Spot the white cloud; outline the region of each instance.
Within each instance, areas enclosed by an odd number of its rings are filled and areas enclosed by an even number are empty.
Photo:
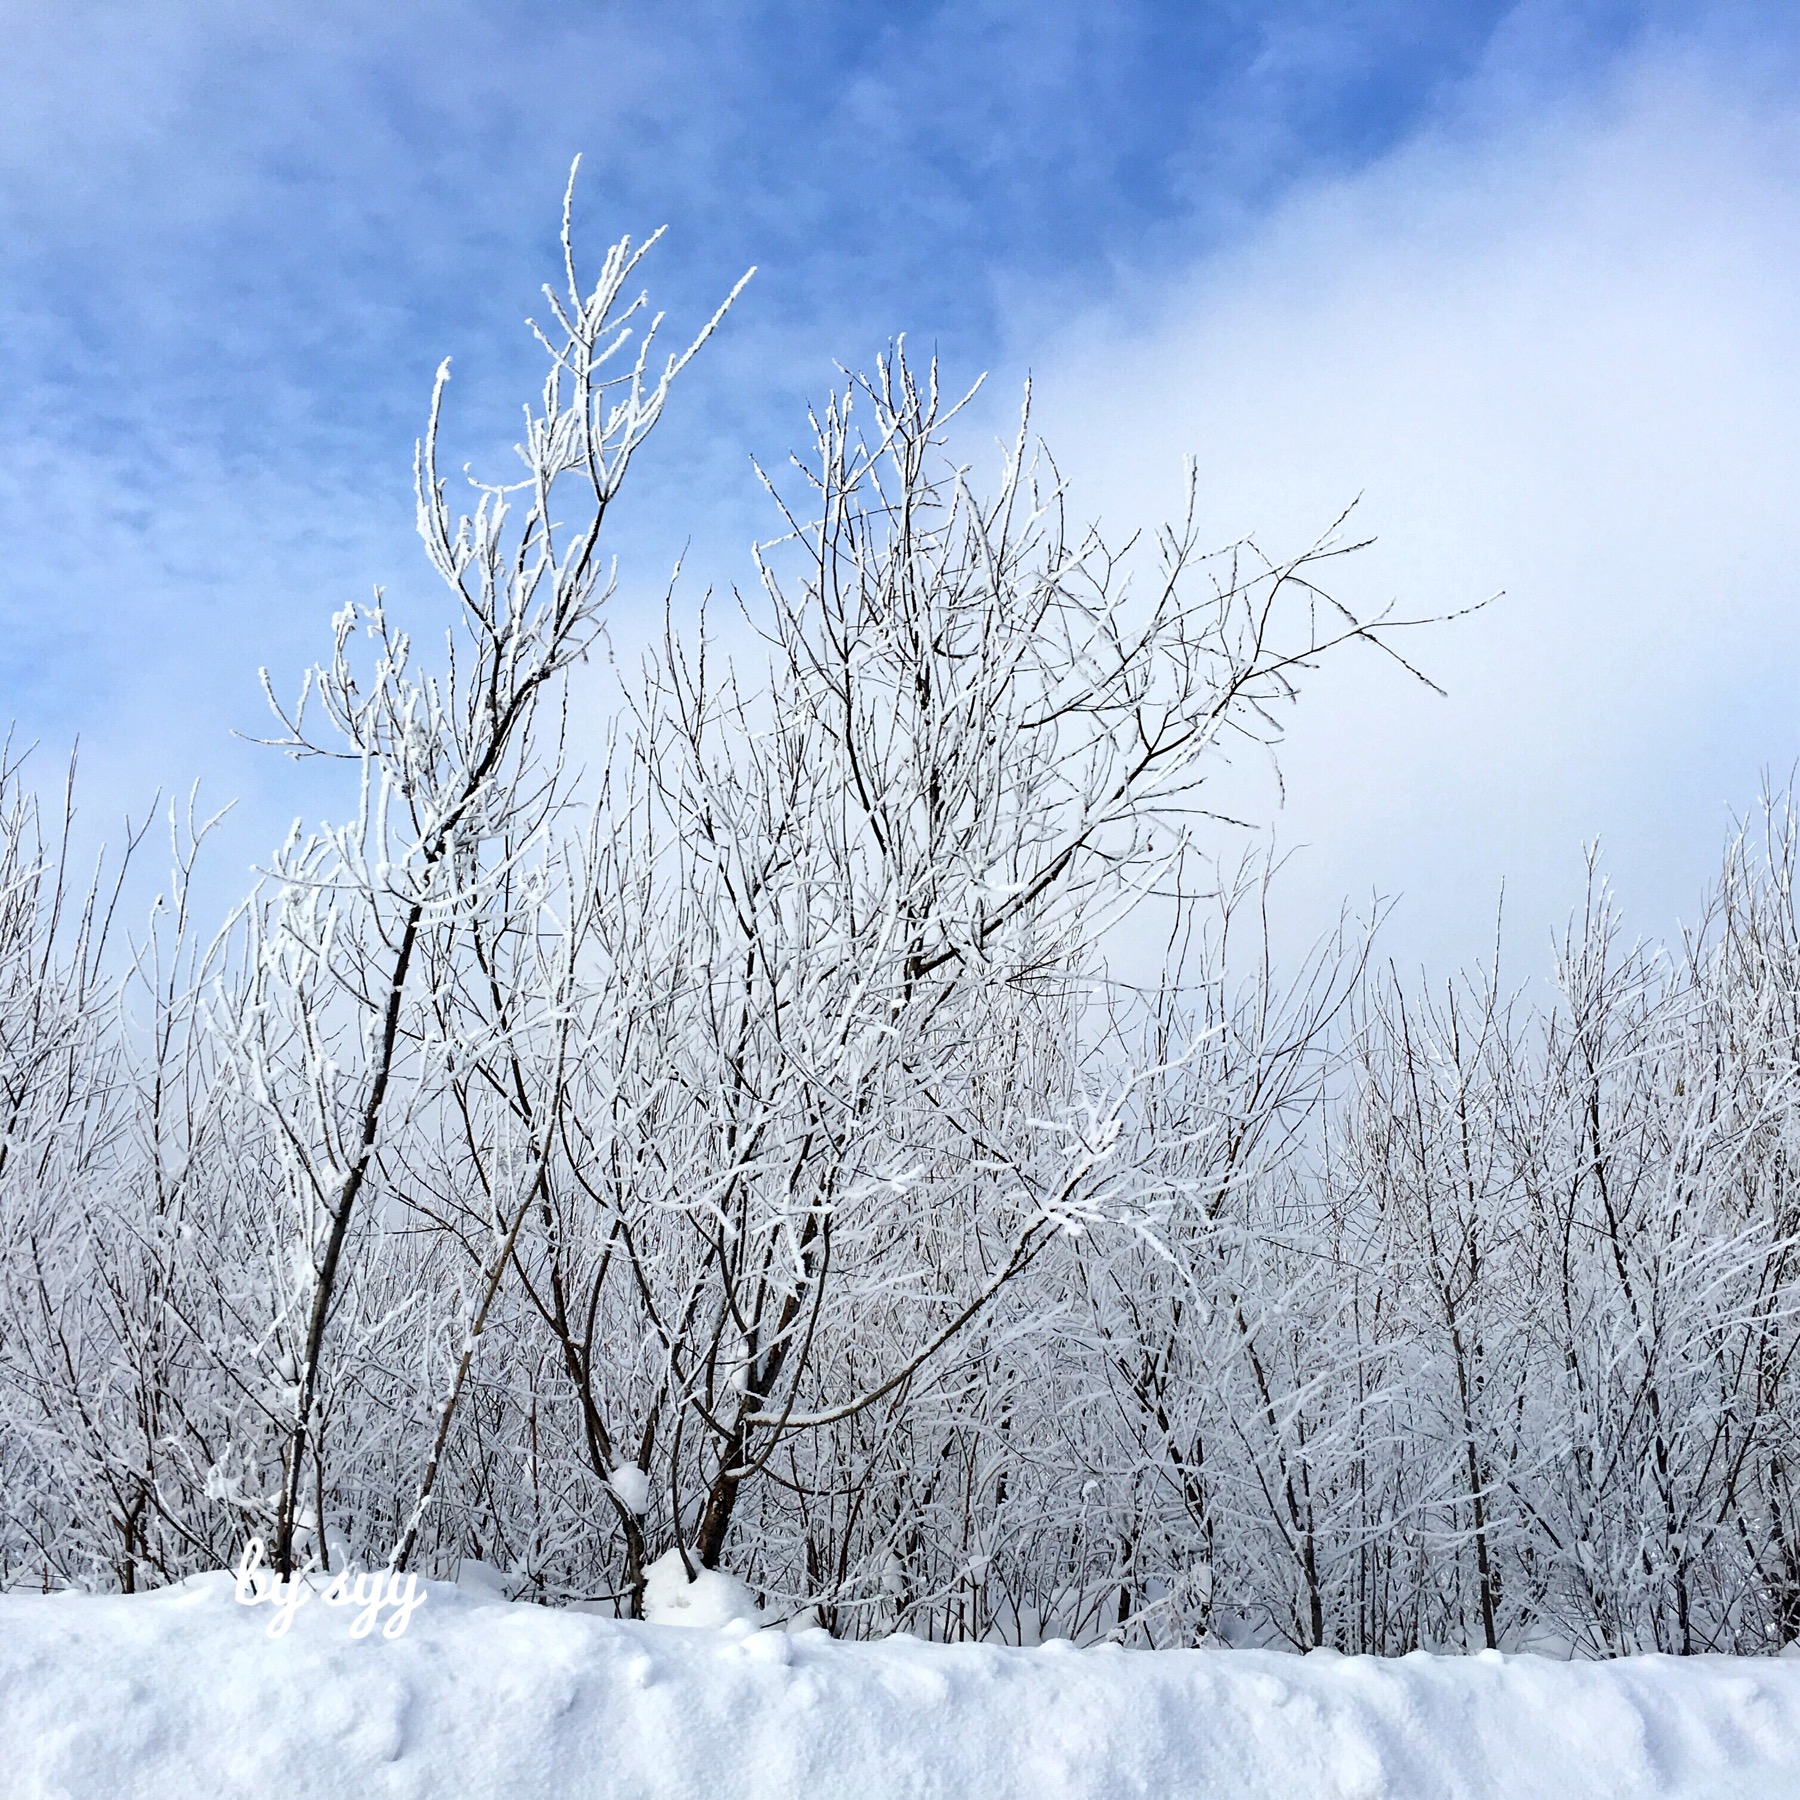
[[[1634,926],[1661,934],[1691,915],[1732,810],[1752,804],[1765,766],[1783,778],[1800,751],[1800,158],[1800,121],[1750,59],[1669,47],[1640,56],[1583,99],[1521,109],[1505,68],[1491,69],[1440,130],[1353,178],[1315,187],[1156,299],[1152,325],[1127,327],[1091,316],[1036,355],[1041,423],[1080,499],[1120,524],[1172,507],[1184,453],[1197,454],[1209,536],[1254,532],[1271,550],[1296,547],[1360,491],[1360,525],[1381,541],[1345,574],[1344,590],[1365,604],[1398,595],[1405,610],[1447,611],[1506,589],[1487,613],[1419,636],[1410,647],[1451,693],[1438,701],[1365,656],[1320,679],[1303,704],[1284,763],[1290,789],[1279,840],[1310,845],[1287,882],[1287,933],[1334,914],[1339,897],[1402,893],[1389,948],[1440,967],[1482,954],[1504,880],[1514,970],[1543,968],[1547,936],[1580,897],[1582,845],[1598,836]]]

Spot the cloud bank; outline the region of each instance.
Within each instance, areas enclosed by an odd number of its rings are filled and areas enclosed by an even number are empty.
[[[1402,612],[1447,612],[1505,591],[1479,616],[1418,634],[1406,647],[1450,693],[1443,701],[1366,656],[1323,674],[1303,702],[1285,755],[1286,807],[1264,786],[1260,803],[1283,846],[1305,846],[1285,880],[1280,929],[1290,945],[1331,919],[1342,896],[1396,895],[1389,950],[1442,970],[1486,952],[1504,884],[1512,969],[1543,970],[1550,938],[1582,894],[1584,845],[1596,838],[1634,927],[1661,934],[1693,914],[1733,812],[1754,804],[1765,769],[1784,779],[1800,752],[1800,564],[1795,545],[1800,469],[1800,118],[1780,47],[1693,36],[1647,44],[1586,90],[1543,103],[1505,46],[1413,143],[1349,177],[1310,185],[1220,257],[1138,299],[1129,326],[1092,313],[1037,355],[1039,418],[1077,492],[1112,519],[1138,521],[1174,506],[1183,454],[1196,454],[1209,537],[1255,534],[1272,552],[1297,549],[1360,493],[1355,527],[1380,541],[1341,571],[1341,592],[1366,607],[1397,597]]]
[[[1689,912],[1731,808],[1795,758],[1792,549],[1800,217],[1792,28],[1779,8],[1237,0],[1217,8],[928,5],[871,13],[792,3],[592,6],[436,0],[386,16],[330,0],[306,12],[205,0],[158,8],[74,0],[10,20],[0,111],[0,696],[50,756],[83,737],[91,811],[114,812],[203,773],[213,795],[245,794],[245,860],[322,799],[228,732],[259,724],[255,666],[291,671],[320,648],[328,614],[378,581],[430,604],[410,532],[409,453],[436,360],[455,352],[454,447],[492,467],[534,364],[520,321],[553,259],[555,201],[571,153],[586,152],[585,238],[671,221],[652,281],[679,321],[699,318],[747,262],[763,268],[731,326],[695,367],[624,514],[621,634],[648,618],[678,551],[702,584],[743,574],[745,540],[769,524],[746,458],[779,463],[838,356],[863,361],[896,329],[943,351],[949,372],[1037,369],[1041,420],[1085,503],[1127,528],[1171,502],[1191,450],[1216,537],[1254,529],[1273,550],[1302,542],[1355,494],[1380,545],[1345,575],[1351,597],[1444,611],[1506,589],[1492,609],[1413,646],[1452,697],[1443,704],[1366,660],[1322,677],[1296,723],[1279,841],[1310,846],[1286,884],[1297,934],[1353,896],[1396,892],[1395,953],[1458,961],[1479,947],[1502,885],[1530,962],[1575,895],[1592,836],[1648,929]]]

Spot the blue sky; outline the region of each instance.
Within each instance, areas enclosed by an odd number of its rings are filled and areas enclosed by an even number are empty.
[[[315,795],[229,733],[258,724],[257,666],[293,672],[320,647],[328,614],[378,581],[424,598],[407,494],[411,443],[437,360],[453,354],[456,442],[478,458],[507,442],[533,354],[519,323],[548,273],[567,162],[584,154],[579,217],[589,244],[668,223],[649,280],[677,323],[701,317],[747,263],[760,272],[640,469],[615,632],[627,638],[684,543],[700,580],[741,577],[746,541],[765,526],[748,460],[780,461],[839,361],[865,362],[898,330],[1007,393],[1033,370],[1053,448],[1116,530],[1148,522],[1196,451],[1222,540],[1249,529],[1290,544],[1360,491],[1382,542],[1363,580],[1429,610],[1505,587],[1509,599],[1436,653],[1454,700],[1433,710],[1368,669],[1328,680],[1297,732],[1280,841],[1311,846],[1292,885],[1297,930],[1342,894],[1401,893],[1396,945],[1434,961],[1480,950],[1503,876],[1531,959],[1579,886],[1581,844],[1599,834],[1650,930],[1690,908],[1732,806],[1800,754],[1787,528],[1799,449],[1784,423],[1795,320],[1794,26],[1777,6],[1290,4],[717,4],[130,5],[0,0],[0,707],[51,754],[82,738],[92,810],[117,810],[196,777],[247,802],[232,854],[247,860]]]

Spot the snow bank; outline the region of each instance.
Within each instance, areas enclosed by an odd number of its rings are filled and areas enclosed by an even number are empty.
[[[0,1795],[101,1800],[185,1796],[381,1796],[652,1800],[963,1800],[1167,1796],[1174,1800],[1456,1800],[1476,1796],[1555,1800],[1768,1800],[1800,1793],[1800,1662],[1645,1658],[1610,1664],[1566,1664],[1525,1657],[1353,1659],[1240,1651],[1182,1652],[927,1646],[904,1638],[860,1646],[732,1624],[717,1630],[678,1630],[537,1609],[435,1584],[403,1637],[350,1639],[341,1612],[307,1606],[281,1640],[264,1636],[267,1610],[237,1607],[229,1577],[212,1576],[139,1598],[0,1596]]]

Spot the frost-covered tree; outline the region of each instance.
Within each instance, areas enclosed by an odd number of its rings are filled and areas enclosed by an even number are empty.
[[[657,359],[628,241],[581,283],[565,212],[563,279],[539,336],[549,371],[526,416],[518,472],[455,507],[437,466],[441,373],[417,463],[418,523],[445,612],[415,635],[385,600],[345,609],[274,741],[345,772],[339,821],[293,837],[218,935],[193,917],[205,820],[177,811],[168,880],[144,930],[118,922],[147,839],[89,882],[14,763],[0,771],[0,1580],[138,1587],[227,1562],[254,1531],[284,1569],[354,1555],[446,1575],[477,1559],[537,1599],[600,1602],[632,1614],[701,1570],[730,1572],[771,1610],[849,1633],[1412,1649],[1549,1643],[1583,1652],[1776,1648],[1800,1635],[1796,1419],[1800,978],[1793,815],[1782,802],[1729,848],[1707,917],[1679,946],[1627,945],[1597,874],[1538,1007],[1486,968],[1428,992],[1379,962],[1379,933],[1336,922],[1295,968],[1270,962],[1263,867],[1214,815],[1216,773],[1237,753],[1267,754],[1314,663],[1358,643],[1391,655],[1400,620],[1351,616],[1322,591],[1338,534],[1289,559],[1201,551],[1197,516],[1116,549],[1084,525],[1026,418],[988,476],[962,459],[960,410],[900,345],[816,412],[744,591],[735,649],[675,587],[660,634],[633,658],[594,657],[611,580],[604,523],[688,356]],[[604,724],[590,777],[567,751],[570,683]]]

